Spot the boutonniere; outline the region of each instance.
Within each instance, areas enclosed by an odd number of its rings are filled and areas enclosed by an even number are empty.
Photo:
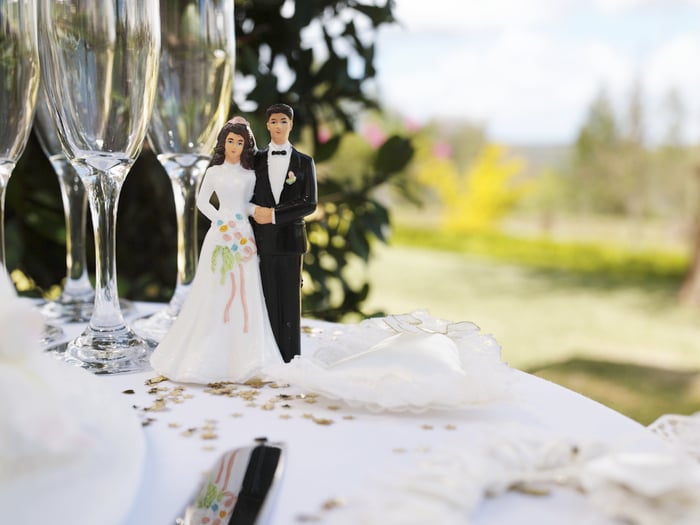
[[[296,178],[295,174],[291,171],[289,171],[286,178],[285,183],[288,185],[290,185],[296,182]]]

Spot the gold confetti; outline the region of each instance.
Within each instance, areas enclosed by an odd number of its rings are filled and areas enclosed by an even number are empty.
[[[456,430],[456,426],[451,424],[447,424],[445,427],[445,429],[451,431]]]
[[[132,389],[128,389],[121,392],[124,394],[133,394],[136,392]]]
[[[180,423],[172,422],[168,424],[169,429],[170,428],[180,428]]]
[[[254,388],[261,388],[270,383],[266,382],[259,378],[255,377],[248,380],[244,383],[245,385],[250,386]]]
[[[265,403],[267,404],[262,405],[262,409],[268,411],[274,410],[275,406],[273,403]]]
[[[312,393],[300,393],[302,394],[298,394],[295,396],[299,399],[314,399],[318,397],[318,394]]]
[[[197,429],[198,428],[189,428],[179,434],[184,437],[189,437],[196,433]]]
[[[308,404],[314,404],[318,401],[314,398],[307,398],[303,400],[305,401],[304,402]]]
[[[405,448],[398,447],[393,449],[392,448],[392,452],[399,454],[407,453]]]
[[[160,383],[168,380],[168,378],[164,376],[161,375],[154,378],[147,379],[145,382],[146,385],[152,385]]]
[[[231,416],[232,417],[236,418],[244,416],[243,415],[243,414],[239,412],[234,412],[236,413],[232,413]]]
[[[218,439],[218,435],[214,432],[206,431],[208,432],[202,432],[200,436],[202,440],[209,440]]]
[[[421,427],[422,429],[427,430],[432,430],[433,428],[433,426],[428,424],[423,424]]]
[[[239,393],[237,395],[245,400],[249,401],[256,398],[259,394],[259,392],[254,390],[246,390],[248,391],[243,391]]]
[[[332,510],[336,508],[340,507],[345,504],[342,500],[335,498],[325,501],[322,505],[322,509],[325,510]]]
[[[285,419],[287,420],[292,418],[292,416],[288,414],[280,414],[279,417],[281,419]]]
[[[162,399],[156,399],[153,404],[149,407],[144,408],[145,411],[149,411],[153,412],[158,411],[162,411],[166,410],[166,404],[164,400]]]
[[[142,426],[146,427],[147,426],[148,426],[153,422],[157,420],[153,418],[147,418],[142,421]]]
[[[546,496],[550,494],[550,490],[543,486],[538,486],[533,483],[517,482],[509,487],[509,491],[510,490],[531,496]]]
[[[351,415],[346,415],[342,417],[344,418],[342,419],[347,420],[354,420],[355,418],[355,416]]]
[[[202,450],[209,452],[215,451],[216,449],[216,447],[212,445],[202,446]]]
[[[331,419],[321,418],[311,417],[312,421],[317,424],[327,426],[333,424],[334,421]]]

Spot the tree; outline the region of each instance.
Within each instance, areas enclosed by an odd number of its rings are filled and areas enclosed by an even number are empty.
[[[236,94],[232,114],[243,114],[248,117],[258,138],[266,137],[261,111],[274,102],[289,103],[295,110],[293,141],[304,140],[319,168],[333,157],[345,135],[354,129],[356,117],[369,109],[378,109],[378,103],[370,94],[371,83],[377,72],[374,66],[376,33],[382,25],[394,23],[393,0],[374,2],[370,0],[236,0]],[[345,311],[358,311],[369,287],[366,282],[358,284],[361,293],[352,293],[343,270],[350,252],[360,249],[363,261],[369,258],[372,238],[383,239],[382,232],[389,223],[388,210],[379,208],[371,195],[375,187],[399,173],[412,154],[411,140],[395,135],[371,153],[366,163],[357,165],[357,170],[367,172],[362,186],[348,193],[329,176],[319,178],[319,214],[323,219],[311,226],[312,230],[324,229],[333,238],[333,225],[343,222],[356,240],[331,251],[338,265],[334,268],[322,267],[319,253],[328,248],[313,244],[305,266],[313,283],[307,283],[313,291],[304,301],[306,313],[324,317],[329,279],[340,281],[343,297],[331,315],[335,320]],[[170,183],[151,151],[146,146],[126,180],[120,200],[117,237],[117,249],[120,295],[139,300],[169,300],[175,280],[175,225]],[[8,269],[18,268],[33,279],[40,290],[45,290],[65,277],[62,217],[57,183],[36,142],[32,138],[9,184],[7,197]],[[314,33],[320,37],[311,45],[309,35]],[[200,240],[206,224],[200,220]],[[246,93],[241,86],[252,86]]]

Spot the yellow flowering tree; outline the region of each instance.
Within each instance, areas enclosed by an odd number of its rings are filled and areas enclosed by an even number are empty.
[[[435,189],[443,206],[442,226],[449,231],[464,232],[490,231],[517,204],[528,188],[527,184],[516,180],[525,168],[524,162],[517,158],[508,158],[505,147],[495,144],[487,144],[479,152],[473,161],[464,172],[460,172],[450,158],[433,158],[428,160],[427,155],[422,156],[421,168],[418,172],[419,181]]]

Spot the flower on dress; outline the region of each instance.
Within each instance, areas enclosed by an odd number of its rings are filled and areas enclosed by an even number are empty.
[[[224,284],[226,276],[236,266],[251,259],[257,251],[254,239],[251,235],[249,222],[240,214],[236,214],[235,218],[240,220],[228,220],[230,221],[217,220],[216,226],[218,231],[219,238],[212,253],[210,266],[212,272],[219,272],[220,276],[220,284]]]
[[[296,177],[293,171],[289,171],[287,175],[287,177],[285,181],[286,184],[289,185],[293,184],[296,180]]]

